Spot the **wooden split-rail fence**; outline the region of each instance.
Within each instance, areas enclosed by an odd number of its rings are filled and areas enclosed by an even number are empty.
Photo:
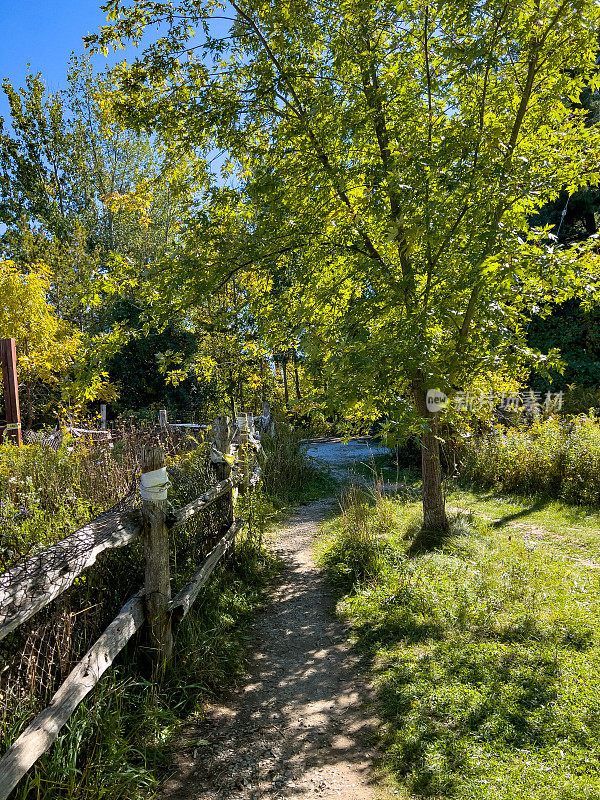
[[[234,493],[254,489],[260,478],[259,443],[253,433],[249,414],[245,421],[238,418],[237,442],[233,443],[228,418],[220,415],[212,425],[210,457],[219,482],[178,511],[169,510],[166,494],[168,484],[162,447],[157,443],[142,448],[141,511],[128,511],[95,520],[69,536],[19,564],[0,577],[6,579],[0,582],[0,640],[5,637],[66,591],[87,568],[94,564],[99,554],[108,549],[124,547],[141,538],[145,562],[144,586],[127,601],[115,618],[62,683],[49,704],[21,734],[0,760],[0,800],[5,800],[20,780],[56,739],[61,729],[84,698],[89,694],[135,633],[145,626],[154,660],[154,671],[157,679],[171,658],[174,626],[186,616],[216,566],[232,548],[243,521],[234,517]],[[221,498],[227,498],[225,532],[203,561],[191,579],[175,596],[171,598],[169,556],[169,531],[191,520]]]

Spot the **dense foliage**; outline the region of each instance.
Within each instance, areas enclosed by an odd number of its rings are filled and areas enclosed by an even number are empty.
[[[598,130],[576,101],[585,88],[595,90],[598,7],[594,2],[453,3],[254,5],[234,1],[224,11],[214,4],[110,1],[105,5],[111,22],[88,41],[100,51],[129,40],[142,41],[146,29],[159,25],[159,36],[132,65],[121,64],[114,102],[129,124],[156,131],[169,145],[204,153],[223,150],[227,172],[237,183],[235,190],[213,183],[211,203],[183,247],[182,268],[161,275],[169,287],[176,281],[191,302],[203,286],[223,285],[235,276],[260,288],[256,297],[246,292],[258,330],[278,331],[281,319],[291,327],[324,391],[338,407],[401,418],[422,433],[425,525],[446,527],[440,481],[438,440],[424,400],[427,388],[462,389],[479,377],[491,381],[552,360],[552,353],[541,359],[525,342],[526,321],[550,303],[589,293],[596,281],[596,257],[588,241],[571,250],[555,247],[548,227],[531,227],[531,216],[567,190],[597,184]]]
[[[42,264],[49,281],[47,297],[59,318],[81,338],[76,359],[62,368],[62,411],[74,415],[93,399],[116,398],[115,411],[168,404],[175,414],[207,414],[226,406],[232,411],[275,397],[297,407],[299,414],[337,414],[354,421],[387,417],[422,437],[426,524],[445,528],[437,435],[424,398],[429,387],[452,393],[482,381],[493,387],[506,380],[526,380],[529,370],[559,368],[555,346],[526,335],[529,321],[561,303],[592,304],[598,274],[594,239],[573,233],[581,197],[590,200],[583,215],[587,234],[592,233],[600,138],[597,122],[597,31],[600,11],[593,1],[426,3],[230,4],[109,0],[104,7],[109,23],[86,41],[93,52],[139,42],[138,58],[96,77],[85,59],[74,58],[66,93],[47,94],[40,76],[30,75],[23,90],[5,84],[12,115],[0,142],[2,251],[25,274]],[[31,419],[49,389],[41,376],[26,379]],[[558,229],[553,209],[572,196],[571,216]]]
[[[463,461],[461,476],[464,480],[498,488],[502,491],[564,499],[570,503],[600,505],[600,423],[593,412],[589,414],[567,419],[552,418],[517,427],[496,426],[482,436],[466,440],[461,449]]]

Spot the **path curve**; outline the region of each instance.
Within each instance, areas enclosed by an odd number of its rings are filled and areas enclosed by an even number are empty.
[[[228,698],[208,707],[204,718],[186,732],[176,757],[175,774],[164,784],[158,796],[162,800],[305,800],[336,798],[340,800],[373,800],[382,796],[375,783],[371,767],[376,754],[370,744],[375,723],[364,708],[372,690],[358,678],[360,671],[357,655],[350,649],[347,626],[333,615],[333,601],[322,572],[314,563],[313,549],[320,522],[331,512],[335,502],[329,498],[301,507],[272,538],[272,548],[286,564],[265,608],[258,616],[250,649],[252,656],[246,684]],[[335,465],[340,468],[344,450]]]

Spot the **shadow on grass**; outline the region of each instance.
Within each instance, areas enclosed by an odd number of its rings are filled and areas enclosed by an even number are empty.
[[[436,538],[435,547],[450,545],[452,553],[415,552],[408,562],[402,554],[395,569],[392,554],[382,555],[385,565],[378,574],[353,582],[349,572],[336,593],[345,596],[342,607],[352,620],[357,648],[364,666],[377,674],[379,715],[383,722],[382,739],[388,765],[411,796],[463,800],[489,796],[472,792],[474,786],[506,779],[507,763],[514,774],[532,764],[530,794],[524,789],[523,796],[542,797],[537,768],[550,776],[556,768],[551,752],[559,740],[576,753],[574,760],[585,758],[596,733],[584,734],[576,718],[560,701],[561,667],[589,649],[593,665],[596,632],[590,622],[576,617],[542,621],[523,607],[508,618],[485,591],[480,595],[477,579],[472,584],[466,572],[464,587],[446,582],[452,573],[443,571],[446,557],[455,558],[453,543],[469,531],[453,528],[443,542]],[[569,786],[570,772],[566,770],[560,785]],[[453,520],[468,524],[470,519],[464,517]],[[432,557],[440,563],[432,572]],[[347,542],[339,557],[348,555]],[[439,569],[439,581],[430,582]]]
[[[474,516],[470,513],[460,511],[448,516],[448,526],[447,530],[419,526],[419,521],[417,517],[408,528],[406,538],[410,540],[410,544],[406,552],[407,556],[412,558],[439,550],[445,549],[451,546],[457,551],[461,541],[471,535],[478,525]]]
[[[532,618],[506,626],[459,630],[450,615],[430,601],[418,589],[414,591],[402,591],[381,602],[370,620],[365,613],[355,629],[357,648],[378,676],[378,711],[384,723],[383,743],[387,762],[398,779],[417,797],[465,798],[464,783],[483,775],[489,767],[481,758],[482,751],[501,755],[499,760],[517,758],[526,751],[534,759],[559,738],[569,738],[568,723],[557,702],[560,671],[557,649],[580,650],[592,645],[593,632],[566,631],[562,625],[543,630]]]
[[[512,752],[541,750],[553,742],[559,720],[555,704],[557,697],[558,666],[551,652],[530,651],[524,647],[508,651],[498,642],[474,642],[458,637],[437,644],[427,655],[406,655],[397,659],[381,678],[379,694],[380,710],[387,725],[386,745],[390,766],[414,794],[423,797],[464,797],[461,784],[486,770],[477,753],[489,748],[504,750],[509,757]]]
[[[521,511],[506,515],[497,520],[492,523],[491,528],[498,529],[516,520],[525,518],[534,513],[540,512],[547,508],[551,501],[548,499],[540,499],[535,502],[529,508],[523,509]]]
[[[451,524],[447,531],[423,528],[420,528],[415,534],[407,550],[407,555],[412,558],[431,552],[442,549],[447,546],[461,535],[455,532]]]

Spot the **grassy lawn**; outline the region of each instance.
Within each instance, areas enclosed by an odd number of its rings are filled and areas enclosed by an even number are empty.
[[[528,499],[501,496],[489,491],[473,489],[456,489],[447,497],[450,506],[473,512],[486,521],[495,530],[501,530],[518,533],[533,546],[543,540],[544,546],[554,548],[557,554],[569,558],[589,560],[598,560],[600,569],[600,514],[597,510],[582,506],[573,506],[560,501],[532,498]]]
[[[555,503],[495,496],[489,492],[455,490],[448,499],[449,505],[468,511],[454,521],[454,534],[440,550],[409,555],[412,538],[418,527],[418,502],[397,503],[380,497],[374,504],[356,498],[326,530],[319,554],[339,592],[339,610],[353,621],[357,645],[370,656],[378,691],[385,759],[402,798],[420,797],[509,800],[558,800],[600,797],[600,519],[596,513]]]

